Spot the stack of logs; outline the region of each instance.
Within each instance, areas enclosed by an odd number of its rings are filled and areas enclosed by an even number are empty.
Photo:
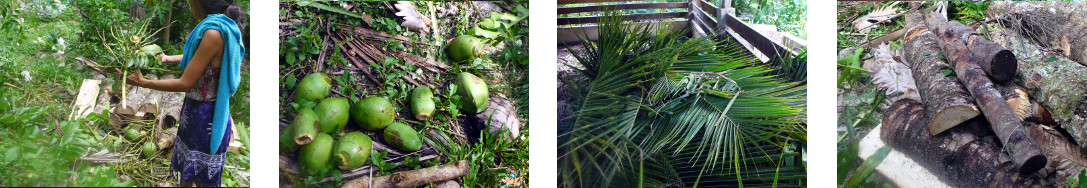
[[[1087,165],[1083,150],[1051,125],[1081,122],[1077,126],[1082,126],[1082,118],[1066,117],[1067,111],[1083,112],[1076,107],[1081,101],[1067,101],[1060,96],[1060,83],[1043,83],[1048,81],[1073,82],[1064,84],[1081,93],[1066,94],[1081,100],[1085,82],[1078,82],[1087,75],[1062,75],[1044,71],[1060,67],[1070,68],[1063,64],[1046,64],[1038,62],[1020,62],[1012,51],[978,33],[974,29],[936,14],[906,13],[906,33],[902,47],[902,61],[909,66],[921,97],[896,99],[885,112],[881,137],[891,146],[917,161],[949,184],[968,187],[980,186],[985,187],[1040,185],[1059,185],[1068,182],[1063,178],[1072,176]],[[1019,11],[1012,8],[989,8],[1005,11],[1009,14]],[[1061,114],[1051,115],[1048,109],[1061,110]],[[1083,66],[1078,66],[1072,71],[1087,72]],[[1072,136],[1083,145],[1083,138]],[[1005,5],[1000,3],[993,3],[993,7]],[[919,2],[910,6],[919,6]]]

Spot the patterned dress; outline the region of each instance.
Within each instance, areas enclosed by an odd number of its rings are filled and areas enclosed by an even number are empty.
[[[210,154],[210,142],[213,117],[215,107],[216,93],[220,71],[220,67],[214,67],[209,65],[191,90],[186,95],[181,114],[177,136],[175,140],[174,151],[171,161],[171,168],[179,172],[181,183],[195,181],[200,186],[216,186],[220,184],[226,153],[232,134],[231,127],[233,123],[229,120],[222,142],[217,150],[216,154]]]

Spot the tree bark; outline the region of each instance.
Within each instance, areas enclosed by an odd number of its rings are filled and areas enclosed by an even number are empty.
[[[919,89],[925,109],[925,118],[929,120],[928,125],[931,134],[936,135],[981,114],[973,102],[974,98],[970,96],[957,77],[944,74],[948,71],[952,71],[949,64],[939,58],[938,54],[940,50],[936,37],[928,28],[919,14],[906,14],[907,31],[902,48],[903,59],[911,68]]]
[[[1023,124],[1013,112],[998,90],[993,87],[993,82],[986,76],[972,56],[962,39],[948,26],[949,22],[944,21],[942,17],[931,14],[925,15],[926,25],[942,40],[938,40],[946,56],[954,68],[957,77],[963,81],[978,104],[985,118],[991,123],[996,134],[1001,141],[1019,170],[1020,174],[1026,175],[1036,172],[1046,165],[1047,161],[1037,144],[1030,140],[1026,133],[1020,128]]]
[[[1008,28],[1014,29],[1023,35],[1028,37],[1046,47],[1059,49],[1063,51],[1063,55],[1076,61],[1081,64],[1087,65],[1087,31],[1087,8],[1087,4],[1080,2],[995,2],[990,5],[989,14],[996,16],[1001,24]]]
[[[1055,52],[1044,49],[1038,45],[1032,44],[1023,36],[1010,29],[997,29],[990,32],[992,40],[1009,48],[1016,52],[1020,59],[1019,64],[1021,70],[1015,82],[1020,85],[1052,115],[1052,119],[1071,134],[1080,147],[1087,148],[1087,67],[1073,61]]]
[[[891,147],[902,152],[936,175],[944,182],[957,187],[1011,187],[1054,186],[1065,180],[1047,174],[1046,176],[1035,174],[1026,176],[1020,175],[1015,163],[1009,160],[1009,156],[1001,151],[1001,142],[993,135],[984,121],[969,121],[938,136],[929,133],[927,124],[929,120],[924,117],[923,105],[918,100],[904,99],[893,103],[890,108],[886,111],[882,122],[881,137]]]
[[[1009,50],[1000,45],[998,45],[991,41],[987,40],[973,29],[958,22],[949,22],[949,30],[955,30],[970,52],[976,59],[979,65],[985,73],[991,77],[995,81],[999,83],[1004,83],[1013,79],[1017,72],[1017,60],[1014,54]]]
[[[469,174],[468,162],[465,160],[461,160],[448,165],[437,166],[414,170],[397,172],[387,176],[375,177],[371,178],[366,176],[346,182],[342,187],[347,188],[366,188],[373,187],[377,188],[394,187],[416,187],[425,185],[431,183],[440,182],[462,177]]]

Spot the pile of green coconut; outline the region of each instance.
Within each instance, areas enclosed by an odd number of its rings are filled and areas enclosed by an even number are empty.
[[[415,152],[422,148],[423,142],[419,133],[406,123],[396,121],[396,109],[389,99],[378,96],[371,96],[364,98],[353,104],[349,104],[349,99],[341,97],[330,97],[331,87],[331,79],[324,73],[313,73],[303,77],[295,91],[294,100],[300,102],[316,102],[315,106],[299,110],[286,128],[281,131],[279,144],[281,152],[297,153],[303,173],[311,176],[323,174],[333,167],[343,170],[351,170],[364,166],[369,159],[373,140],[370,135],[381,135],[383,143],[403,152]],[[453,83],[458,85],[456,93],[460,98],[456,103],[460,111],[467,114],[473,114],[481,112],[487,108],[489,99],[488,87],[482,79],[470,73],[459,73]],[[412,90],[409,101],[412,117],[422,121],[430,119],[435,109],[433,90],[426,86],[419,86]],[[360,131],[349,131],[345,128],[349,120],[361,127]]]

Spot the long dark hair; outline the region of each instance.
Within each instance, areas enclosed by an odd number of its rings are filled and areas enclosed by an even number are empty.
[[[205,12],[208,14],[223,14],[234,21],[238,25],[239,29],[242,33],[244,40],[247,44],[249,40],[248,27],[248,16],[244,10],[241,7],[236,5],[234,0],[199,0],[201,3]],[[248,44],[245,45],[248,47]]]

